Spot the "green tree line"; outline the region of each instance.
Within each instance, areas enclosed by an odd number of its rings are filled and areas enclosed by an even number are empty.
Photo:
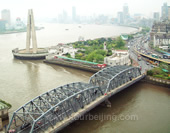
[[[79,49],[75,56],[76,59],[86,60],[88,61],[100,63],[103,63],[104,59],[104,57],[112,55],[112,49],[121,50],[126,50],[125,43],[120,36],[116,38],[102,38],[91,40],[83,41],[79,41],[72,43],[73,47]],[[106,43],[106,46],[107,50],[104,50],[104,43]]]

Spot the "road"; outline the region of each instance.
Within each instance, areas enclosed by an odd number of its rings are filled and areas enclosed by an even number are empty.
[[[141,72],[143,73],[147,71],[145,70],[149,70],[153,68],[153,65],[151,64],[147,64],[147,63],[142,57],[141,61],[138,61],[137,56],[138,55],[134,52],[133,48],[134,50],[134,46],[138,44],[141,39],[142,38],[138,38],[136,39],[135,39],[131,41],[129,41],[129,44],[128,42],[130,57],[132,58],[136,61],[138,62],[139,66],[140,68],[141,66]]]
[[[136,50],[143,54],[150,56],[153,54],[155,54],[159,57],[157,58],[167,62],[170,62],[170,59],[165,59],[163,58],[163,54],[160,53],[150,48],[148,42],[148,35],[141,37],[136,40],[136,45],[135,43],[136,47]]]

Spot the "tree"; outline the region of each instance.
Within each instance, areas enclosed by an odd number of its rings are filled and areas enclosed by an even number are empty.
[[[109,49],[106,56],[111,56],[112,54],[112,50]]]
[[[104,60],[104,56],[100,55],[101,54],[96,54],[94,58],[96,61],[97,62],[103,62]]]
[[[98,54],[105,56],[106,55],[106,51],[104,50],[98,49],[100,50],[96,50],[95,53]]]
[[[128,35],[128,40],[134,39],[133,35]]]
[[[111,50],[112,48],[112,44],[108,44],[107,47],[108,50]]]
[[[85,50],[85,54],[87,54],[87,55],[94,51],[93,47],[86,47]]]
[[[121,37],[118,37],[116,40],[116,47],[119,48],[125,46],[125,42],[123,41]]]
[[[86,56],[82,56],[81,59],[82,60],[86,60]]]
[[[148,72],[147,70],[147,75],[152,76],[153,76],[153,72],[154,71],[150,70]]]
[[[98,39],[99,44],[103,44],[106,40],[105,38],[102,38]]]
[[[95,45],[99,46],[99,43],[97,39],[95,40],[93,40],[92,44],[93,42],[93,47]]]
[[[111,43],[113,41],[111,40],[113,39],[109,38],[106,40]]]
[[[153,70],[153,75],[156,75],[161,74],[161,70],[162,71],[159,67],[155,68]]]
[[[92,40],[87,40],[87,43],[90,47],[93,43],[92,42]]]
[[[89,61],[93,62],[95,54],[93,51],[92,53],[88,54],[87,58],[85,59],[88,61]]]
[[[68,52],[65,56],[69,58],[71,58],[71,56]]]
[[[76,54],[75,55],[76,60],[77,59],[81,59],[83,55],[83,53],[78,53]]]

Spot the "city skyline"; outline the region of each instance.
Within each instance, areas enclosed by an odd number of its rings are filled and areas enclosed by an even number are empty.
[[[160,0],[153,3],[153,1],[151,0],[136,1],[130,0],[122,0],[114,2],[111,0],[100,1],[94,0],[92,1],[88,0],[84,1],[80,0],[66,0],[60,1],[50,0],[50,2],[46,0],[41,1],[39,0],[33,1],[35,0],[16,0],[14,1],[8,0],[4,1],[0,1],[1,5],[0,10],[7,9],[9,9],[11,12],[12,19],[14,19],[17,17],[26,18],[28,9],[33,9],[37,18],[55,18],[60,14],[64,11],[63,10],[67,12],[69,16],[72,16],[72,7],[76,7],[76,11],[77,15],[84,16],[92,16],[101,14],[113,16],[111,17],[117,17],[117,12],[123,11],[123,7],[126,2],[129,8],[129,13],[130,15],[137,14],[142,14],[146,16],[147,17],[152,17],[154,12],[161,12],[161,6],[166,2],[169,7],[170,3],[170,2],[166,0]],[[150,7],[152,4],[152,8]]]

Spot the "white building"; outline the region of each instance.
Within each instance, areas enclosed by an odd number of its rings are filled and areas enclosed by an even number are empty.
[[[11,19],[10,10],[5,9],[1,11],[1,19],[6,21],[6,24],[9,25],[11,24]]]
[[[111,56],[107,57],[104,58],[104,63],[110,65],[110,66],[123,65],[130,65],[131,63],[129,57],[129,52],[126,50],[116,50],[112,52],[115,53]]]
[[[72,58],[75,58],[75,54],[77,51],[77,50],[70,46],[71,47],[67,46],[69,47],[62,47],[62,51],[63,53],[61,54],[65,54],[69,53]]]
[[[62,44],[61,43],[56,46],[52,46],[50,49],[49,47],[49,53],[54,54],[54,53],[60,56],[63,56],[67,54],[71,54],[69,55],[73,58],[75,58],[75,54],[78,50],[74,48],[73,47],[72,45]]]
[[[168,49],[170,44],[170,34],[164,34],[162,35],[154,35],[154,38],[153,43],[154,47],[159,46],[160,48],[165,47]]]
[[[153,14],[153,18],[155,21],[159,21],[160,19],[159,12],[154,12]]]
[[[23,23],[19,17],[17,19],[16,17],[16,22],[14,27],[16,30],[20,30],[26,28],[25,24]]]

